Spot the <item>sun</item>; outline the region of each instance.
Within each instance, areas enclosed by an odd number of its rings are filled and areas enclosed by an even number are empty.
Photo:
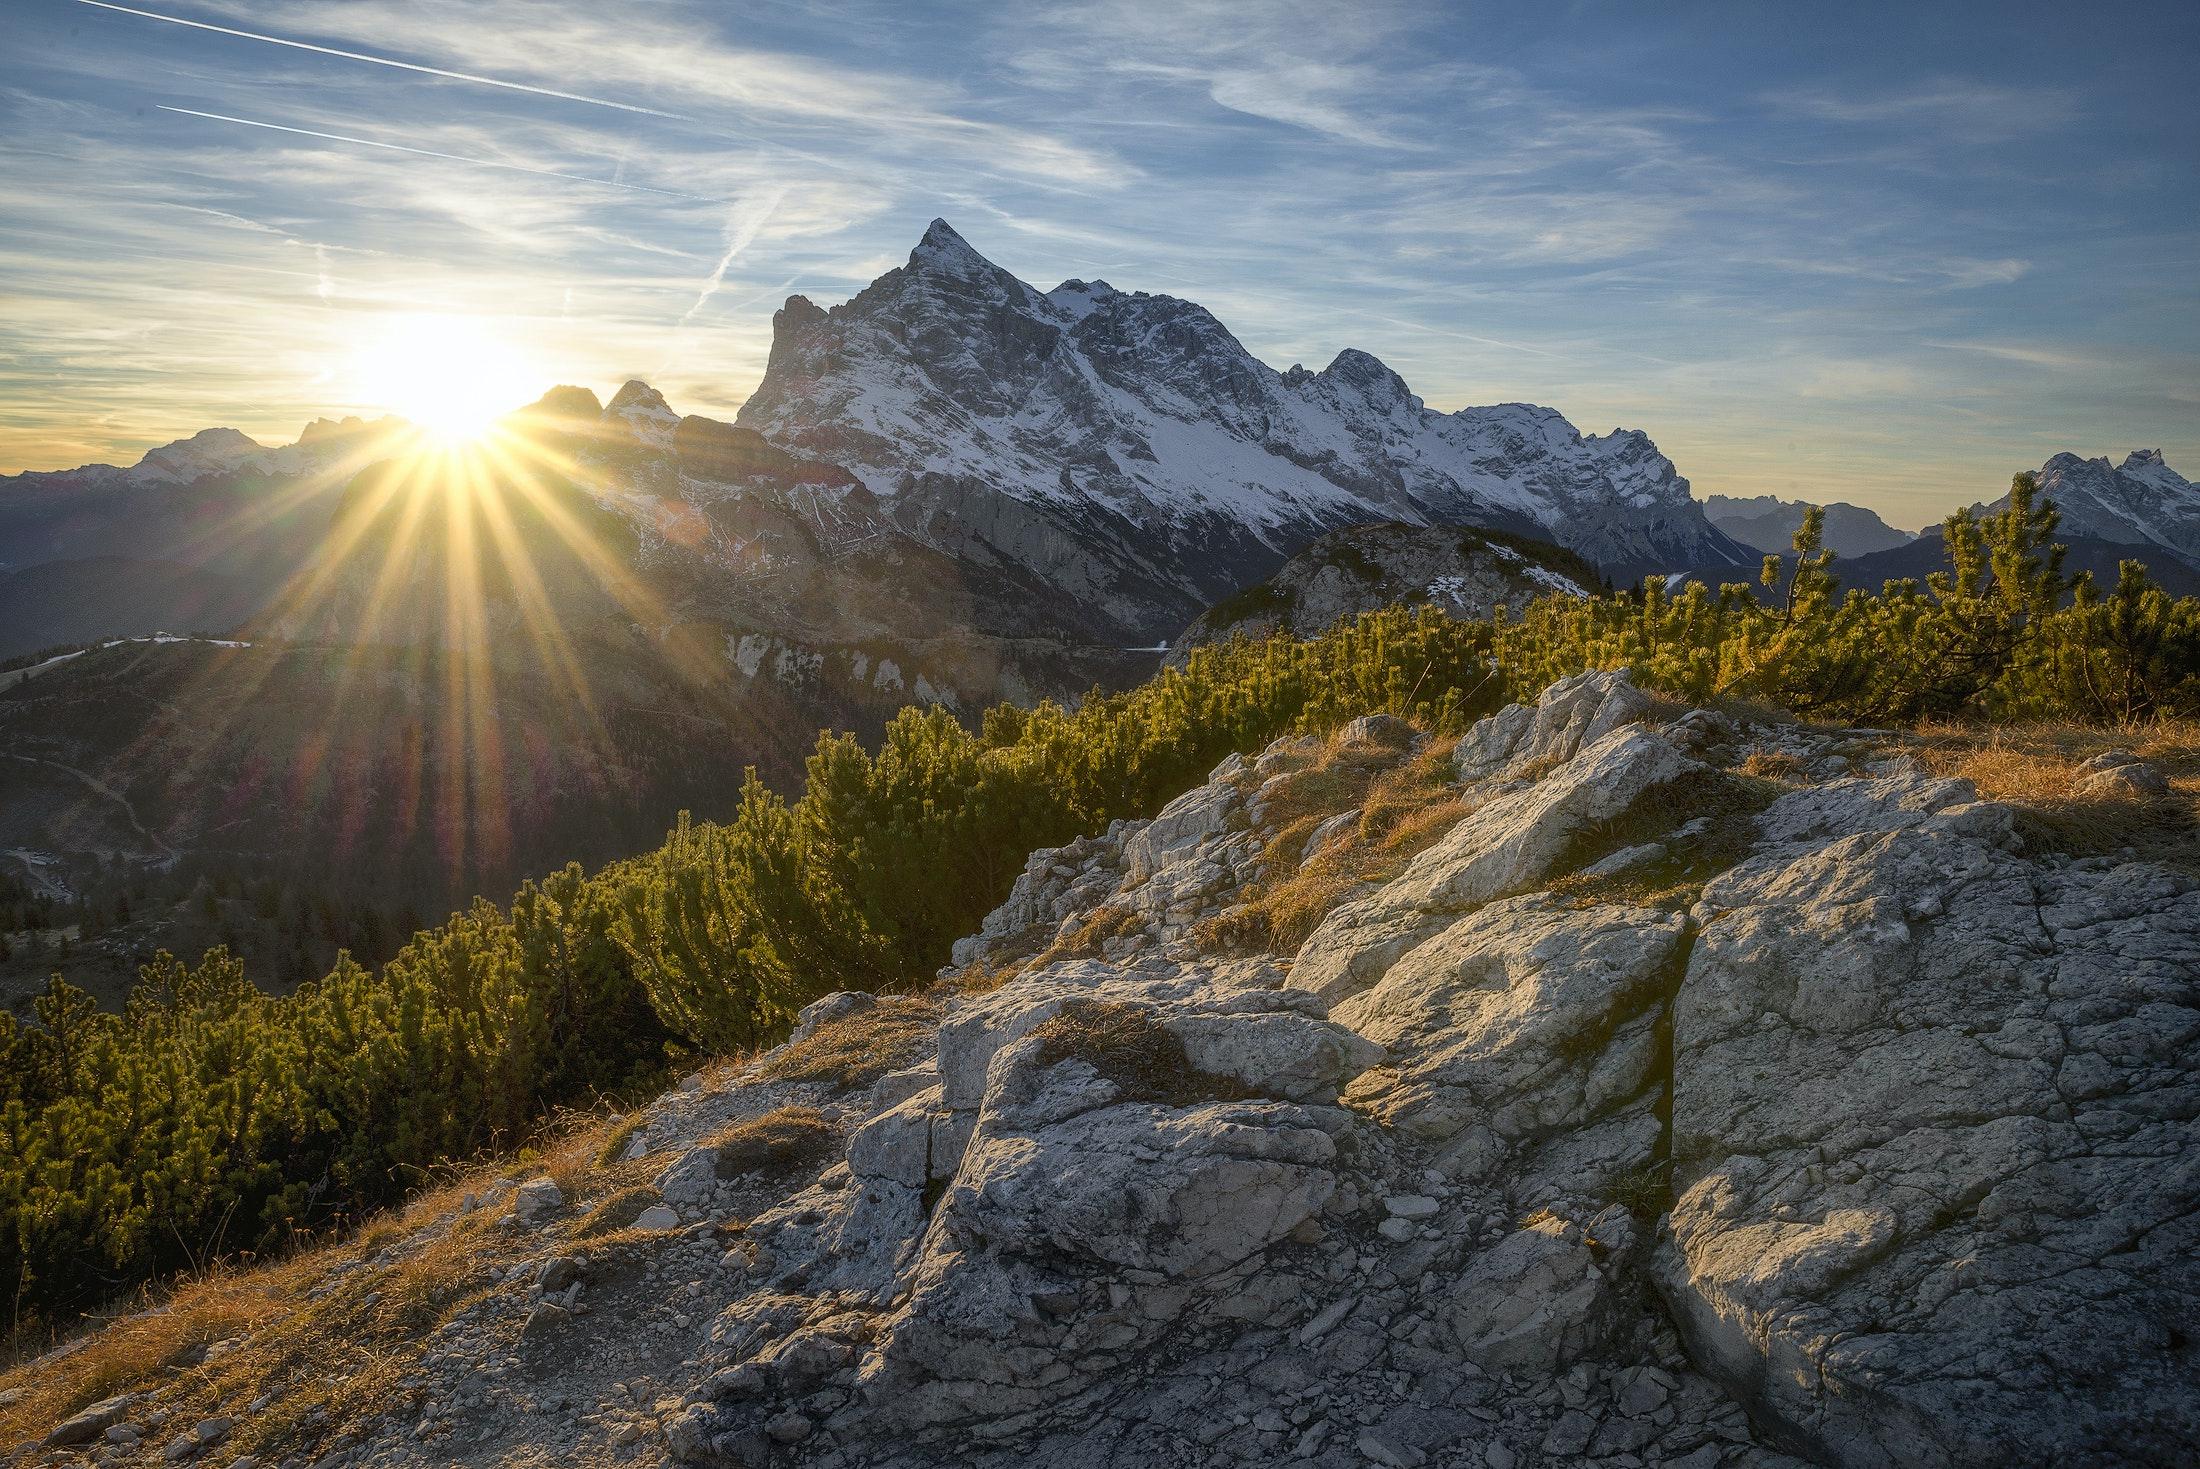
[[[355,368],[360,396],[367,402],[404,417],[426,433],[446,443],[468,442],[482,436],[499,418],[530,401],[527,366],[519,353],[478,319],[452,315],[411,314],[381,319],[358,351]]]

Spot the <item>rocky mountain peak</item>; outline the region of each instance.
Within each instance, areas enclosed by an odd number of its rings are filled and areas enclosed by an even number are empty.
[[[640,379],[630,379],[623,384],[610,401],[604,411],[616,414],[637,411],[673,413],[668,402],[658,390]]]
[[[594,420],[602,417],[603,405],[592,389],[572,385],[553,386],[534,403],[517,411],[529,417],[559,420]]]
[[[1318,376],[1350,388],[1371,407],[1384,412],[1409,404],[1418,409],[1420,401],[1413,395],[1402,377],[1373,355],[1355,348],[1344,348]]]
[[[250,455],[263,452],[264,446],[234,428],[214,427],[148,451],[131,470],[136,477],[186,482],[208,473],[234,468]]]
[[[1131,640],[1171,635],[1204,606],[1263,574],[1322,531],[1377,521],[1477,525],[1559,540],[1629,582],[1646,570],[1756,559],[1707,523],[1673,467],[1642,434],[1584,437],[1554,409],[1519,404],[1435,414],[1372,354],[1346,349],[1321,372],[1276,372],[1198,303],[1072,278],[1044,295],[984,258],[944,221],[935,221],[905,264],[827,313],[798,297],[779,313],[767,374],[738,420],[793,451],[847,466],[907,526],[943,550],[1034,568]]]
[[[2087,459],[2068,452],[2056,454],[2043,465],[2038,475],[2041,494],[2056,504],[2062,514],[2061,529],[2067,535],[2087,537],[2119,545],[2160,547],[2190,567],[2200,569],[2200,490],[2169,466],[2159,449],[2132,450],[2118,467],[2105,457]]]

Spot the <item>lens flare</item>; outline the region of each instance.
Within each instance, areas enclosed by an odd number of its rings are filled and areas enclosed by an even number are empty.
[[[528,402],[529,368],[519,353],[477,319],[419,313],[385,319],[358,352],[353,368],[359,395],[365,402],[402,416],[439,441],[459,444],[482,436],[500,417]]]

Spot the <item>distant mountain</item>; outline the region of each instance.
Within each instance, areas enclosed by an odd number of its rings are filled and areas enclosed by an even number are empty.
[[[2098,588],[2104,591],[2116,582],[2121,560],[2136,560],[2146,564],[2150,577],[2173,595],[2200,595],[2200,571],[2165,553],[2160,546],[2124,544],[2058,531],[2055,540],[2066,547],[2065,573],[2091,572]],[[1948,566],[1941,528],[1934,525],[1903,547],[1859,557],[1838,559],[1832,569],[1843,585],[1876,593],[1887,580],[1925,577]]]
[[[797,295],[777,314],[766,376],[737,419],[779,445],[852,470],[890,524],[979,569],[1038,576],[1095,637],[1139,642],[1171,634],[1202,607],[1264,576],[1320,533],[1373,521],[1481,526],[1554,539],[1625,580],[1643,570],[1720,560],[1744,567],[1756,556],[1708,523],[1672,464],[1640,431],[1584,436],[1553,409],[1517,404],[1435,413],[1375,357],[1346,349],[1326,369],[1276,371],[1256,359],[1200,305],[1073,279],[1044,294],[983,258],[943,221],[934,221],[905,264],[829,311]]]
[[[1714,526],[1759,552],[1790,553],[1794,533],[1799,527],[1809,502],[1783,499],[1768,495],[1742,498],[1714,495],[1704,501],[1705,514]],[[1894,528],[1870,509],[1844,502],[1825,503],[1823,544],[1845,558],[1898,548],[1914,538],[1913,533]]]
[[[2039,471],[2040,492],[2062,510],[2061,535],[2147,549],[2150,568],[2161,562],[2165,553],[2192,570],[2200,571],[2200,487],[2168,467],[2159,449],[2133,450],[2118,467],[2105,458],[2085,459],[2067,452],[2052,456]],[[1992,511],[2007,503],[2005,497],[1979,509]]]
[[[399,452],[412,434],[400,421],[351,419],[310,423],[295,444],[269,448],[230,428],[211,429],[147,452],[134,466],[89,465],[73,470],[0,476],[0,659],[57,643],[175,629],[227,630],[263,606],[323,544],[347,481],[369,464]]]
[[[1462,618],[1487,618],[1499,606],[1515,612],[1536,597],[1553,591],[1583,595],[1602,589],[1599,572],[1582,557],[1548,542],[1465,528],[1381,524],[1333,531],[1294,556],[1272,577],[1235,593],[1201,615],[1175,641],[1167,661],[1180,664],[1190,649],[1239,635],[1258,639],[1282,630],[1299,637],[1314,637],[1340,620],[1392,605],[1433,605]]]

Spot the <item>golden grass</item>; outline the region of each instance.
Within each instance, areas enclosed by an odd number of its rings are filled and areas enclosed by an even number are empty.
[[[700,1146],[717,1150],[717,1172],[722,1179],[756,1171],[774,1175],[788,1172],[831,1151],[839,1136],[822,1112],[806,1106],[788,1104],[751,1119],[727,1124],[702,1140]]]
[[[20,1390],[23,1396],[0,1411],[0,1445],[34,1441],[87,1404],[121,1392],[152,1394],[178,1424],[221,1413],[237,1421],[221,1455],[310,1456],[325,1451],[361,1423],[406,1402],[404,1382],[418,1367],[437,1328],[486,1295],[512,1263],[541,1254],[544,1238],[533,1230],[510,1236],[495,1228],[495,1204],[461,1213],[461,1201],[498,1181],[548,1172],[571,1197],[631,1180],[648,1162],[595,1167],[622,1118],[567,1113],[541,1146],[459,1169],[400,1208],[371,1217],[342,1237],[308,1245],[277,1261],[225,1263],[146,1292],[137,1311],[87,1321],[80,1345],[65,1355],[27,1360],[0,1375],[0,1391]],[[201,1348],[228,1344],[194,1365]]]
[[[1931,774],[1969,779],[1985,797],[2020,807],[2020,829],[2029,844],[2074,855],[2104,855],[2130,849],[2141,858],[2200,872],[2200,721],[2177,719],[2123,731],[2066,723],[1984,726],[1941,724],[1925,726],[1897,738],[1895,745],[1916,756]],[[2154,763],[2168,779],[2170,791],[2162,796],[2082,797],[2072,794],[2078,766],[2096,755],[2124,751]]]
[[[1793,782],[1803,777],[1806,769],[1802,761],[1793,755],[1779,752],[1755,751],[1734,768],[1741,774],[1760,779]]]
[[[1236,1100],[1248,1095],[1241,1083],[1194,1069],[1180,1041],[1140,1005],[1073,998],[1029,1033],[1039,1044],[1039,1059],[1043,1065],[1073,1059],[1085,1061],[1129,1099],[1152,1100],[1181,1105],[1212,1100]]]
[[[818,1026],[811,1034],[784,1047],[758,1068],[758,1076],[775,1080],[820,1082],[841,1091],[867,1084],[890,1072],[912,1064],[929,1044],[939,1019],[940,1001],[932,996],[914,996],[871,1005]]]
[[[1071,928],[1028,962],[1033,969],[1063,959],[1100,957],[1103,953],[1106,940],[1138,931],[1141,919],[1135,910],[1111,904],[1103,904],[1079,918]]]
[[[1400,761],[1396,751],[1349,743],[1333,737],[1309,763],[1295,772],[1269,796],[1269,816],[1280,828],[1264,853],[1265,875],[1244,902],[1201,924],[1192,935],[1201,948],[1291,950],[1302,944],[1324,917],[1365,883],[1388,880],[1474,810],[1477,803],[1454,786],[1451,759],[1457,738],[1431,739],[1416,753]],[[1354,826],[1309,854],[1305,845],[1322,822],[1357,806],[1361,815]]]

